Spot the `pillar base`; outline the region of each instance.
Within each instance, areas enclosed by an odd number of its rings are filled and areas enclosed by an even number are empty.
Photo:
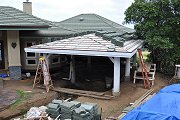
[[[11,80],[21,80],[21,66],[9,66],[9,75]]]
[[[130,76],[125,76],[125,81],[130,81]]]
[[[113,94],[112,92],[113,96],[117,97],[120,96],[120,92],[113,92]]]

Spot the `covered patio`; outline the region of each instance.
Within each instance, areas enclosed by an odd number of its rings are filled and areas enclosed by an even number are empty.
[[[114,69],[113,86],[112,94],[117,97],[120,93],[120,83],[121,79],[120,77],[121,63],[120,65],[121,58],[125,58],[126,59],[125,72],[125,78],[127,81],[130,77],[130,60],[133,56],[133,64],[135,67],[136,61],[136,55],[137,49],[142,47],[143,41],[138,39],[135,39],[134,36],[127,34],[122,34],[114,32],[108,31],[97,31],[99,32],[86,33],[85,35],[81,35],[74,37],[69,38],[48,43],[32,46],[28,48],[25,48],[25,52],[27,52],[44,53],[44,57],[46,57],[48,63],[48,56],[51,54],[60,54],[71,55],[70,70],[70,77],[71,83],[75,83],[76,81],[75,63],[74,58],[76,55],[85,56],[89,56],[88,62],[90,62],[90,57],[92,56],[96,56],[107,57],[111,60],[114,65]]]

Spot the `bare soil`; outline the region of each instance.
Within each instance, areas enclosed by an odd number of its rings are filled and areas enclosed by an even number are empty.
[[[5,81],[4,87],[6,87],[3,89],[10,89],[14,91],[18,90],[22,90],[27,92],[28,95],[26,99],[24,99],[21,103],[14,107],[10,107],[4,111],[0,112],[0,119],[9,119],[14,116],[17,116],[18,114],[22,114],[27,111],[30,107],[37,106],[46,105],[54,99],[59,97],[59,95],[55,92],[50,91],[49,93],[46,93],[45,90],[39,89],[32,89],[32,87],[33,79],[26,79],[28,80],[14,81]],[[148,91],[148,89],[144,89],[142,80],[135,85],[130,81],[128,82],[122,82],[121,85],[121,92],[120,96],[115,98],[111,100],[103,100],[86,97],[79,96],[76,101],[85,102],[90,102],[97,103],[100,108],[102,108],[102,119],[104,119],[109,116],[111,116],[118,117],[121,113],[122,111],[128,104],[133,102],[143,95],[144,93]],[[164,86],[168,85],[168,80],[172,77],[165,76],[159,73],[158,72],[156,76],[155,85],[152,87],[157,91]],[[59,80],[59,81],[55,83],[55,86],[67,87],[69,85],[68,81],[63,81]],[[102,89],[100,82],[98,80],[97,84],[93,82],[93,86],[95,86],[96,90]],[[111,90],[107,90],[109,91],[106,91],[106,94],[111,94]],[[104,87],[104,82],[103,85]]]

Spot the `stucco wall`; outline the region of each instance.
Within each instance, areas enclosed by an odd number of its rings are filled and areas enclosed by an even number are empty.
[[[8,53],[9,66],[21,66],[20,54],[20,50],[19,35],[19,31],[15,31],[11,30],[13,31],[7,31],[7,39]],[[15,46],[13,49],[12,44],[15,44]]]

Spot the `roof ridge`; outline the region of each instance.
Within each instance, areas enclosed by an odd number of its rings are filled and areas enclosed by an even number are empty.
[[[98,17],[100,20],[102,20],[104,23],[108,24],[110,26],[118,30],[123,31],[123,32],[127,32],[127,31],[119,29],[116,27],[110,24],[108,22],[104,21],[107,20],[113,23],[117,24],[123,27],[126,27],[108,19],[107,19],[99,15],[96,14],[94,14],[95,16]],[[103,19],[100,19],[103,18]],[[105,19],[105,20],[104,19]],[[129,29],[130,29],[130,28]]]

